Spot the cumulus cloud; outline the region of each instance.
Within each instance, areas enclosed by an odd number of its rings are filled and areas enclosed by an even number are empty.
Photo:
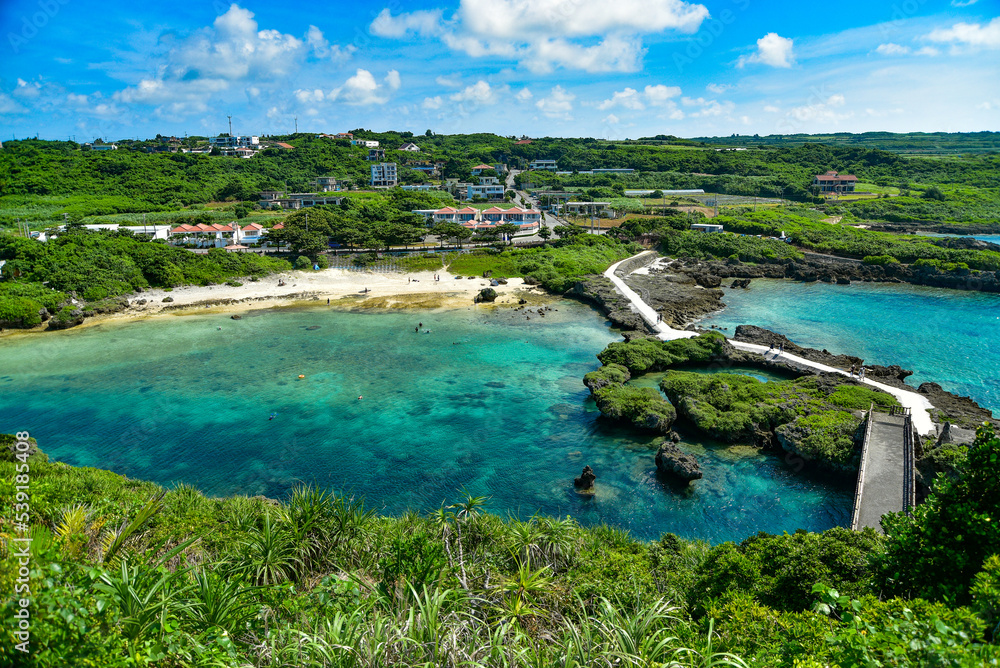
[[[522,102],[527,102],[533,98],[533,94],[529,89],[525,87],[516,94],[516,99]]]
[[[834,122],[850,118],[853,113],[841,113],[835,110],[845,105],[846,99],[842,94],[834,94],[822,101],[797,107],[790,109],[787,115],[798,121],[817,121]]]
[[[1000,48],[1000,16],[985,24],[959,22],[946,29],[937,29],[928,34],[925,38],[932,41],[960,46],[981,47],[991,49]]]
[[[551,89],[550,93],[547,97],[540,99],[536,102],[536,107],[545,115],[550,118],[565,120],[572,120],[572,116],[573,102],[576,98],[576,96],[557,85]]]
[[[719,102],[714,99],[683,97],[681,101],[684,106],[693,108],[687,112],[687,116],[695,118],[720,116],[724,114],[729,114],[735,109],[735,105],[729,101]]]
[[[474,84],[464,89],[449,96],[449,99],[454,102],[469,102],[479,104],[494,104],[497,100],[496,93],[489,83],[483,80],[479,80]]]
[[[431,10],[420,10],[408,13],[403,13],[393,17],[389,8],[385,8],[375,18],[369,28],[371,33],[381,37],[400,38],[412,33],[425,36],[438,34],[442,31],[441,23],[443,11],[439,9]]]
[[[353,76],[346,80],[343,85],[331,91],[327,98],[331,101],[337,101],[354,106],[364,106],[387,103],[389,99],[389,93],[398,89],[401,84],[399,73],[395,70],[389,70],[381,83],[377,81],[375,77],[370,71],[359,68]]]
[[[513,59],[536,72],[547,72],[557,67],[595,72],[624,72],[639,71],[645,51],[640,35],[661,33],[667,30],[694,33],[708,16],[708,10],[702,5],[676,0],[621,0],[612,4],[599,0],[461,0],[459,7],[451,18],[445,19],[443,10],[420,10],[393,16],[388,8],[383,10],[370,25],[370,32],[381,37],[403,38],[411,35],[440,38],[447,47],[473,57],[496,56]]]
[[[614,125],[619,123],[619,118],[613,114],[610,114],[601,120],[606,124]]]
[[[444,76],[442,75],[435,78],[435,82],[439,85],[449,88],[456,88],[461,86],[460,75]]]
[[[711,83],[706,86],[706,90],[715,94],[720,95],[724,93],[733,88],[733,86],[728,84],[717,84]]]
[[[792,39],[782,37],[776,33],[772,32],[757,40],[757,51],[753,54],[741,56],[738,60],[736,66],[741,68],[748,64],[756,63],[768,65],[773,67],[790,68],[794,62],[793,45]]]
[[[335,61],[343,61],[348,59],[356,51],[356,47],[352,45],[344,47],[337,45],[332,45],[325,37],[320,29],[310,24],[306,34],[306,42],[316,56],[321,59],[327,59]]]
[[[429,110],[435,110],[440,109],[443,105],[443,100],[441,96],[436,96],[432,97],[426,97],[422,104],[422,108]]]
[[[617,107],[633,110],[642,110],[649,106],[665,106],[670,99],[681,94],[681,88],[674,86],[660,85],[647,85],[642,92],[632,88],[628,87],[621,91],[614,92],[611,98],[605,100],[597,105],[598,109],[605,110]]]
[[[271,29],[261,29],[252,12],[233,3],[211,26],[199,29],[184,37],[164,34],[153,54],[143,54],[144,60],[153,64],[153,74],[116,93],[113,98],[117,103],[161,105],[153,112],[158,116],[178,119],[190,114],[203,112],[212,107],[212,98],[243,90],[252,98],[260,98],[261,88],[274,89],[282,85],[301,65],[307,57],[341,62],[350,57],[355,48],[331,44],[318,27],[310,25],[302,38]],[[308,91],[315,98],[315,91]]]

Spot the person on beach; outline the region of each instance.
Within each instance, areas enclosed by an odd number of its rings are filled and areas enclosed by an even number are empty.
[[[865,381],[865,368],[862,366],[859,373],[859,379],[863,381],[864,379]]]
[[[783,342],[779,344],[779,349],[778,353],[779,355],[783,354]]]
[[[772,341],[769,346],[769,352],[771,352],[774,350],[774,346]]]
[[[852,365],[850,368],[850,377],[853,378],[855,374],[856,369],[856,365]]]

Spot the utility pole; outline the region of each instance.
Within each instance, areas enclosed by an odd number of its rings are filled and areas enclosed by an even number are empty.
[[[295,129],[295,134],[299,133],[298,132],[297,127],[297,117],[294,117]]]
[[[230,139],[233,135],[232,134],[232,122],[231,124],[232,115],[227,115],[227,116],[229,123],[229,133]]]

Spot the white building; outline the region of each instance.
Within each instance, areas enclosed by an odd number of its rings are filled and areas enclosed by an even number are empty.
[[[529,164],[529,169],[536,170],[549,170],[553,171],[557,170],[557,160],[541,159],[537,159]]]
[[[360,146],[368,148],[379,148],[379,141],[373,140],[353,139],[350,143],[355,146]]]
[[[395,187],[398,183],[398,172],[396,163],[378,163],[371,166],[371,185],[375,187]]]
[[[223,150],[232,150],[238,148],[256,150],[260,149],[259,137],[253,136],[223,136],[213,137],[208,140],[212,148],[218,147]]]
[[[489,200],[502,200],[505,192],[505,186],[502,184],[474,184],[468,186],[467,195],[467,199],[483,198]]]

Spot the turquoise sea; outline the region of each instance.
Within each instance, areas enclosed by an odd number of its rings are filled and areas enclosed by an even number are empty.
[[[635,536],[650,540],[667,531],[714,541],[740,539],[758,531],[820,530],[848,522],[853,480],[824,474],[794,460],[690,437],[681,446],[699,457],[706,476],[689,487],[660,479],[655,472],[653,437],[611,424],[599,415],[580,379],[599,365],[594,355],[618,337],[592,308],[559,299],[545,318],[508,310],[398,311],[350,312],[326,308],[260,310],[236,322],[221,314],[183,316],[0,339],[0,432],[29,431],[54,460],[106,469],[168,485],[183,480],[213,495],[258,494],[281,498],[299,480],[364,496],[371,507],[393,515],[412,509],[424,512],[458,499],[462,489],[489,497],[493,513],[569,515],[588,525],[602,522],[631,530]],[[571,482],[586,464],[596,471],[598,492],[593,499],[576,495]],[[419,321],[429,333],[413,332]],[[755,285],[747,295],[766,292]]]
[[[967,236],[976,239],[991,242],[996,244],[1000,244],[1000,235],[993,234],[971,235],[957,235],[951,234],[929,233],[922,233],[918,236],[943,237],[950,237]]]
[[[727,308],[702,320],[701,325],[727,327],[725,334],[732,336],[737,325],[745,323],[757,325],[783,334],[798,344],[861,357],[869,364],[897,364],[915,372],[907,381],[915,387],[926,381],[938,382],[945,390],[970,397],[1000,416],[1000,295],[899,284],[856,283],[847,287],[819,282],[803,283],[773,279],[755,279],[748,290],[726,290],[723,300]]]

